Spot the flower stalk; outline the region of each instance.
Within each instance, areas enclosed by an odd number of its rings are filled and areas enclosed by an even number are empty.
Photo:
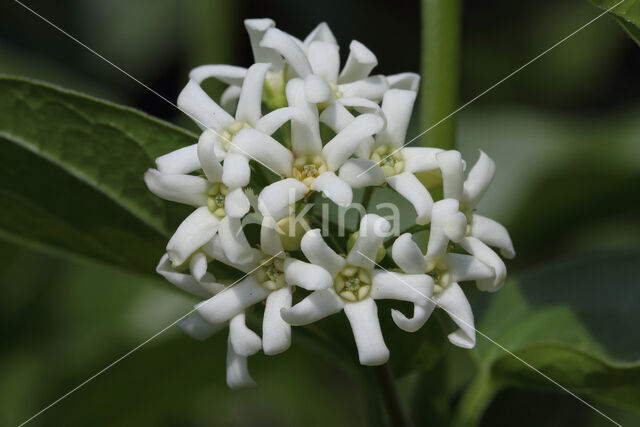
[[[401,427],[408,427],[413,425],[397,388],[394,375],[389,362],[379,366],[374,366],[373,369],[382,399],[385,405],[390,425]]]

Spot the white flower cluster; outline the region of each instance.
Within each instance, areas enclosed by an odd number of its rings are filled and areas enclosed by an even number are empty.
[[[475,281],[481,291],[496,291],[504,282],[506,271],[503,261],[489,246],[499,248],[505,258],[515,256],[507,230],[496,222],[473,212],[492,179],[495,165],[484,152],[465,178],[465,163],[457,151],[403,146],[420,78],[417,74],[370,75],[377,64],[376,56],[362,44],[352,40],[346,63],[340,68],[339,45],[326,23],[321,24],[302,41],[278,29],[270,19],[245,20],[256,64],[246,68],[224,65],[206,65],[194,69],[177,105],[204,130],[197,143],[157,158],[157,167],[144,174],[147,187],[160,198],[196,207],[171,238],[156,270],[174,285],[202,299],[194,313],[180,322],[180,327],[194,338],[204,339],[228,325],[227,384],[234,388],[254,385],[247,369],[247,357],[261,350],[269,356],[285,351],[291,344],[291,326],[304,325],[344,310],[351,326],[362,365],[378,365],[386,362],[390,355],[382,336],[375,299],[407,300],[415,306],[411,318],[394,309],[391,314],[396,325],[407,332],[419,330],[436,306],[444,309],[460,328],[448,336],[453,344],[467,348],[475,346],[474,314],[458,282]],[[417,224],[430,233],[425,255],[408,232],[393,240],[391,259],[399,267],[389,271],[378,264],[385,255],[383,243],[389,236],[391,227],[388,219],[369,213],[362,216],[358,232],[351,236],[348,254],[327,243],[319,230],[291,223],[300,206],[321,195],[341,208],[352,204],[353,189],[387,185],[409,201],[415,209]],[[237,281],[222,283],[208,269],[211,262],[223,263],[238,270]],[[219,104],[211,99],[200,85],[210,77],[228,84]],[[416,174],[424,173],[441,181],[443,198],[436,201]],[[245,234],[244,221],[251,216],[260,219],[259,242],[251,244]],[[262,315],[262,337],[247,326],[246,315],[255,306]],[[296,293],[296,304],[292,294],[295,287],[309,292]],[[259,193],[257,203],[250,203],[253,192]]]

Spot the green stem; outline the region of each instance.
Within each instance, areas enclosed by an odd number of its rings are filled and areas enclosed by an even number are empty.
[[[395,427],[407,427],[413,425],[401,399],[395,383],[395,379],[390,365],[386,362],[384,365],[374,366],[373,370],[375,374],[382,399],[385,405],[390,424]]]
[[[457,109],[458,97],[459,62],[461,19],[461,0],[422,0],[422,56],[421,115],[422,132],[426,132],[423,136],[423,145],[447,149],[453,149],[455,145],[455,119],[451,114]]]
[[[491,381],[490,374],[481,370],[466,389],[459,403],[453,420],[451,424],[452,427],[473,427],[477,425],[481,419],[482,415],[490,403],[492,399],[498,390],[498,388],[495,383]]]

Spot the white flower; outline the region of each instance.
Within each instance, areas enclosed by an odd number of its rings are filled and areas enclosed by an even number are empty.
[[[192,254],[212,239],[217,232],[224,236],[223,245],[226,255],[236,263],[242,263],[248,261],[237,248],[244,246],[246,239],[243,233],[237,233],[241,226],[241,218],[250,210],[250,204],[242,189],[249,181],[248,163],[240,162],[241,167],[237,166],[229,171],[228,177],[225,181],[223,167],[218,161],[214,152],[215,134],[206,130],[201,136],[196,148],[199,166],[204,171],[205,177],[175,173],[165,173],[150,168],[145,174],[145,181],[151,192],[164,199],[197,207],[198,208],[182,222],[167,245],[167,252],[174,265],[183,265]]]
[[[449,335],[449,340],[455,345],[466,348],[472,348],[475,344],[475,331],[473,314],[469,303],[458,282],[474,280],[480,290],[497,290],[503,282],[506,272],[504,264],[492,250],[474,237],[465,236],[466,218],[459,210],[458,200],[452,199],[444,199],[434,203],[427,252],[425,256],[408,233],[402,235],[393,243],[392,256],[395,262],[405,271],[411,273],[428,273],[433,277],[435,284],[433,298],[423,305],[415,304],[413,318],[408,318],[397,310],[392,313],[393,320],[400,328],[412,332],[422,327],[429,317],[436,305],[442,308],[460,328]],[[449,241],[455,241],[472,255],[447,252]]]
[[[404,274],[388,272],[374,268],[376,254],[385,236],[390,230],[390,222],[372,213],[363,217],[355,244],[345,259],[333,251],[323,240],[318,229],[308,231],[302,239],[301,248],[306,257],[314,264],[323,268],[331,277],[333,286],[315,291],[293,307],[282,310],[282,318],[292,325],[305,325],[344,310],[351,325],[358,351],[360,362],[364,365],[379,365],[388,361],[389,353],[383,338],[377,313],[376,299],[393,299],[412,302],[420,306],[425,305],[433,290],[433,280],[425,274]]]
[[[260,201],[272,205],[271,216],[289,204],[288,197],[289,191],[306,193],[310,190],[321,191],[328,198],[340,206],[348,206],[352,200],[352,188],[334,173],[354,153],[361,142],[382,129],[385,121],[379,116],[374,114],[362,114],[354,119],[323,146],[320,136],[317,107],[306,100],[303,89],[304,83],[299,79],[292,79],[287,85],[286,91],[289,105],[303,111],[307,120],[303,122],[291,122],[291,151],[274,139],[253,129],[242,129],[235,137],[231,151],[241,151],[256,159],[281,175],[292,178],[271,184],[272,189],[271,193],[285,195],[281,199],[284,204],[266,201],[264,196],[260,194]]]
[[[353,188],[358,188],[381,185],[386,182],[397,192],[412,203],[417,214],[416,223],[425,224],[429,223],[433,201],[428,191],[414,174],[420,172],[438,169],[438,164],[435,155],[443,150],[435,148],[413,147],[404,147],[406,133],[416,95],[413,90],[391,89],[384,94],[382,105],[382,111],[386,120],[386,127],[372,138],[363,142],[357,152],[359,158],[350,159],[340,168],[339,176]],[[349,125],[354,118],[346,109],[334,104],[325,110],[320,117],[321,121],[337,132],[345,126]]]
[[[500,249],[500,253],[506,258],[513,258],[515,254],[514,248],[508,232],[504,226],[489,218],[474,213],[475,208],[487,190],[494,176],[495,164],[482,150],[477,161],[469,173],[465,181],[464,176],[464,170],[465,164],[457,150],[450,150],[436,154],[437,161],[442,173],[444,197],[459,200],[459,209],[466,217],[466,226],[465,234],[476,238],[486,244]],[[472,244],[468,250],[478,250]]]

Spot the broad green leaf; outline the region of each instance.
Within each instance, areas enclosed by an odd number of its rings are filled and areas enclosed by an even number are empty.
[[[0,76],[0,158],[4,160],[1,170],[0,235],[27,244],[89,258],[137,271],[151,273],[173,229],[186,211],[161,201],[147,190],[142,179],[145,170],[153,165],[153,158],[172,150],[193,143],[197,138],[190,133],[135,110],[38,82],[16,77]]]
[[[610,13],[614,14],[617,20],[624,30],[634,41],[640,45],[640,0],[624,0],[621,4],[619,0],[592,0],[590,1],[603,10],[608,10],[613,8]],[[620,3],[618,6],[614,6],[618,3]]]

